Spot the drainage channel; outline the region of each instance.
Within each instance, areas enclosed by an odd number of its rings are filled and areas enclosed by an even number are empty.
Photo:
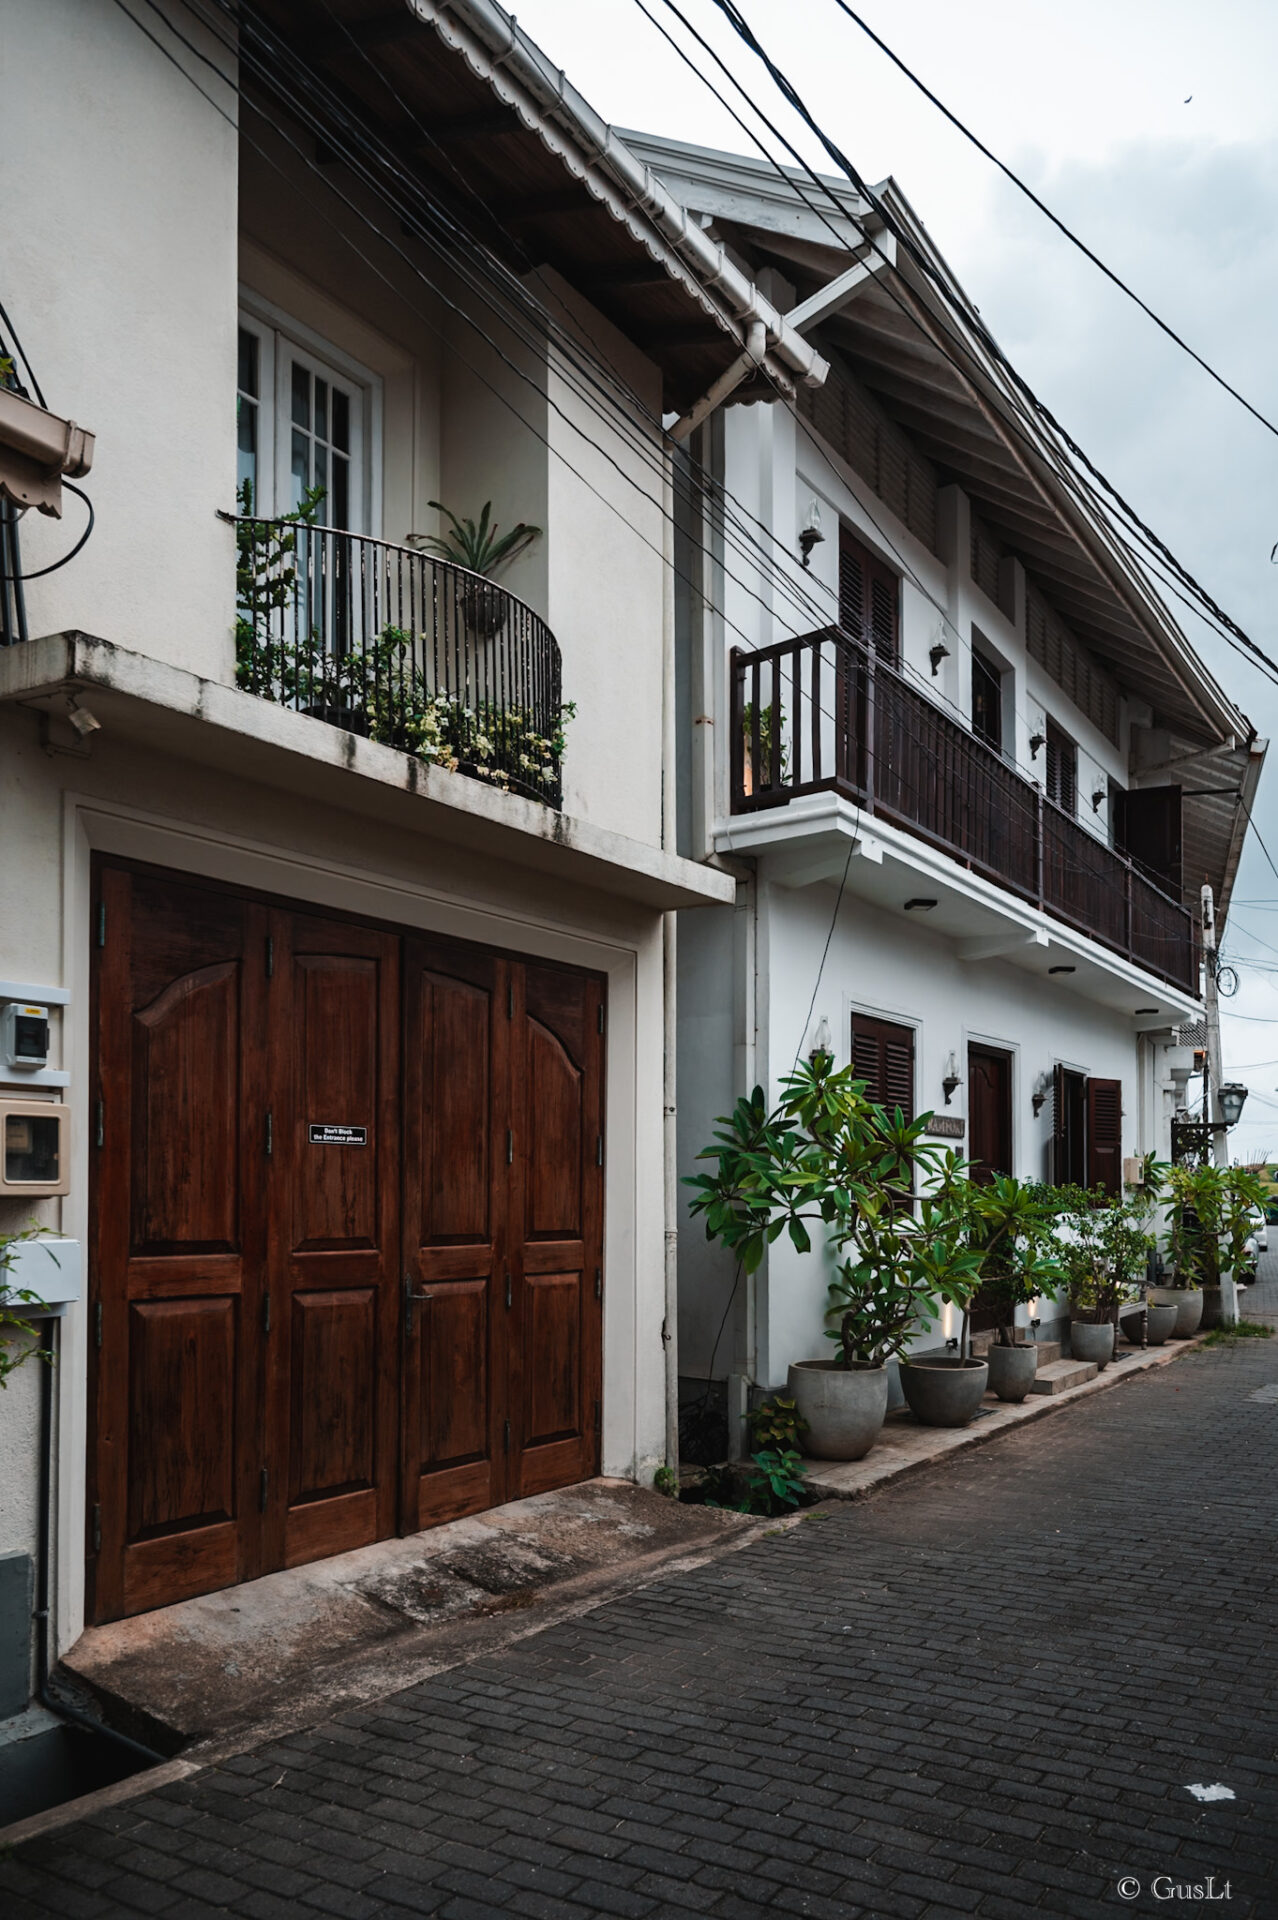
[[[11,1721],[0,1723],[0,1829],[146,1771],[159,1762],[159,1756],[147,1756],[116,1738],[64,1722],[42,1708],[33,1707]]]

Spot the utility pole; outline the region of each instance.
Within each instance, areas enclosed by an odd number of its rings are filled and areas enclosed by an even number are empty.
[[[1220,1089],[1224,1082],[1217,982],[1216,939],[1213,891],[1209,884],[1201,888],[1201,910],[1205,981],[1205,1010],[1206,1070],[1204,1078],[1204,1121],[1209,1122],[1212,1157],[1218,1167],[1228,1166],[1228,1140],[1220,1098]],[[1235,1325],[1238,1319],[1237,1291],[1232,1272],[1226,1280],[1222,1275],[1221,1296],[1222,1325]]]

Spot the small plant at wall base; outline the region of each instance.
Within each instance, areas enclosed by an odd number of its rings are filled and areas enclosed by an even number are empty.
[[[10,1288],[7,1275],[12,1271],[14,1250],[19,1244],[40,1238],[44,1230],[33,1225],[15,1234],[0,1234],[0,1389],[7,1388],[11,1375],[29,1360],[35,1358],[51,1365],[54,1354],[40,1345],[41,1334],[30,1315],[46,1311],[46,1304],[35,1291],[23,1288]]]
[[[765,1450],[798,1450],[807,1425],[798,1411],[794,1400],[780,1396],[774,1396],[764,1401],[747,1415],[752,1448],[755,1453]]]
[[[791,1449],[761,1449],[754,1454],[751,1471],[747,1483],[744,1511],[771,1516],[793,1510],[801,1505],[807,1492],[805,1481],[806,1470],[799,1452]]]

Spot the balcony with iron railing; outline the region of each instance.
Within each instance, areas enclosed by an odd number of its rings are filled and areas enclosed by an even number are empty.
[[[562,699],[560,648],[546,623],[523,602],[488,578],[410,548],[302,520],[237,516],[236,681],[241,690],[498,788],[561,808],[563,726],[572,709]]]
[[[1122,854],[1097,839],[996,752],[906,680],[899,670],[834,627],[750,651],[733,650],[731,665],[731,804],[734,815],[783,806],[800,795],[831,791],[939,849],[970,871],[1179,989],[1197,995],[1199,966],[1194,924],[1188,911]]]

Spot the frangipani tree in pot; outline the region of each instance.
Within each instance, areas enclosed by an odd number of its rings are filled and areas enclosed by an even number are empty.
[[[1038,1353],[1034,1343],[1016,1341],[1016,1310],[1044,1294],[1054,1292],[1065,1278],[1055,1256],[1056,1213],[1052,1189],[999,1174],[990,1181],[969,1186],[970,1241],[981,1254],[981,1294],[1000,1314],[995,1339],[987,1355],[990,1386],[1001,1400],[1014,1403],[1023,1401],[1037,1373]]]
[[[1176,1334],[1182,1338],[1194,1332],[1205,1318],[1212,1325],[1220,1319],[1220,1289],[1223,1274],[1235,1272],[1244,1255],[1251,1230],[1250,1209],[1264,1205],[1267,1195],[1263,1181],[1247,1168],[1179,1164],[1166,1169],[1167,1198],[1170,1211],[1170,1251],[1174,1269],[1174,1288],[1156,1292],[1177,1308]]]
[[[1149,1155],[1143,1167],[1141,1182],[1114,1195],[1099,1186],[1091,1190],[1074,1185],[1056,1189],[1057,1218],[1056,1257],[1067,1284],[1071,1318],[1071,1348],[1074,1358],[1105,1366],[1113,1354],[1120,1306],[1135,1299],[1145,1278],[1149,1256],[1156,1244],[1150,1225],[1160,1188],[1162,1169]],[[1167,1335],[1155,1321],[1149,1333],[1156,1343]]]
[[[850,1067],[836,1071],[831,1055],[819,1051],[783,1081],[780,1101],[770,1110],[760,1087],[720,1123],[714,1144],[699,1157],[715,1162],[715,1172],[691,1177],[693,1213],[704,1217],[707,1234],[735,1253],[747,1274],[758,1268],[768,1247],[785,1234],[799,1253],[812,1251],[814,1229],[840,1261],[828,1302],[837,1355],[791,1365],[787,1387],[809,1428],[808,1446],[820,1458],[856,1459],[867,1452],[884,1421],[888,1395],[887,1360],[899,1354],[912,1329],[933,1316],[936,1295],[962,1305],[969,1296],[980,1264],[964,1241],[962,1211],[953,1198],[963,1163],[924,1139],[928,1115],[911,1122],[872,1103]],[[932,1182],[930,1191],[916,1202],[911,1197],[920,1178]]]

